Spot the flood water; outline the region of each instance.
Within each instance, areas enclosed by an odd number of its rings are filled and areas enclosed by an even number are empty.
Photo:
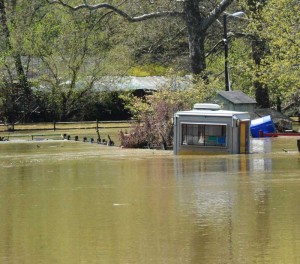
[[[156,264],[203,263],[207,264],[224,263],[300,263],[300,154],[297,150],[296,137],[288,138],[258,139],[252,141],[252,155],[174,156],[168,151],[142,150],[130,150],[79,142],[70,142],[0,143],[0,263],[19,264],[51,264],[56,263],[63,264],[92,263],[109,264]]]

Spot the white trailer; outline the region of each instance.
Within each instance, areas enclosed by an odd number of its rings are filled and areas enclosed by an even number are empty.
[[[193,110],[187,111],[181,111],[174,114],[174,154],[211,154],[224,153],[236,154],[249,153],[250,123],[250,116],[248,112],[240,112],[224,110],[221,110],[219,105],[215,104],[195,104]]]

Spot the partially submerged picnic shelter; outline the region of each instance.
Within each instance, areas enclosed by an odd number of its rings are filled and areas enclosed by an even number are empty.
[[[250,116],[248,112],[242,112],[226,110],[221,110],[220,106],[216,104],[195,104],[193,110],[187,111],[181,111],[174,114],[174,154],[208,154],[227,153],[234,154],[249,153],[250,121]]]

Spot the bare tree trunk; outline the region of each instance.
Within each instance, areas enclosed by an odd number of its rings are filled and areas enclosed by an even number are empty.
[[[7,24],[6,12],[4,2],[4,0],[0,0],[0,12],[1,20],[1,24],[4,34],[7,47],[10,48],[9,41],[8,42],[9,38],[9,30]]]
[[[23,104],[24,118],[31,111],[30,107],[31,103],[31,90],[24,69],[21,58],[21,56],[18,52],[13,55],[16,72],[20,86],[22,90],[23,101],[22,99]],[[12,47],[10,41],[10,33],[9,28],[7,23],[6,8],[4,2],[4,0],[0,0],[0,17],[1,15],[0,21],[4,34],[5,38],[6,46],[7,49],[12,50]],[[16,0],[12,0],[12,6],[13,10],[15,9],[16,5]]]
[[[14,56],[15,65],[18,78],[21,88],[22,86],[23,93],[26,99],[30,99],[31,91],[26,74],[25,73],[23,65],[21,60],[21,56],[19,53]]]
[[[254,83],[255,95],[258,106],[262,107],[263,108],[270,108],[270,104],[269,93],[268,87],[259,81],[255,81]],[[256,65],[259,66],[261,63],[261,61],[267,53],[268,52],[266,40],[259,40],[257,36],[256,39],[253,40],[252,45],[252,57]],[[259,19],[261,10],[263,7],[266,0],[248,0],[248,5],[254,19]]]
[[[187,0],[184,5],[184,18],[187,26],[189,38],[189,52],[191,67],[193,74],[199,74],[203,72],[206,68],[204,43],[205,39],[205,31],[202,31],[203,18],[201,15],[199,8],[199,0]]]
[[[263,86],[265,85],[258,81],[254,81],[253,86],[254,84],[255,91],[255,95],[256,101],[259,107],[264,108],[270,108],[269,95],[268,88]]]
[[[270,108],[269,92],[268,87],[259,81],[254,81],[255,95],[256,100],[258,105],[259,106],[263,108]],[[259,66],[261,63],[261,61],[265,55],[267,51],[266,47],[266,43],[263,39],[262,41],[258,40],[253,40],[252,45],[252,57],[256,65]]]

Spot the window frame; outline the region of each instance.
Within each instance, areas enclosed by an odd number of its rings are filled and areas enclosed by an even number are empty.
[[[179,143],[181,147],[209,147],[224,148],[228,147],[228,124],[226,123],[218,123],[198,122],[181,122],[180,125],[180,139],[179,137],[180,142]],[[218,141],[218,138],[216,135],[206,135],[206,126],[221,126],[225,128],[226,129],[221,128],[222,137],[218,137],[222,138],[226,141],[224,143],[220,143],[210,144],[207,142],[210,140],[206,139],[206,136],[211,137],[217,137],[217,139],[213,139]],[[198,126],[197,131],[198,129],[198,143],[194,144],[195,143],[190,144],[188,139],[184,139],[184,135],[185,135],[188,135],[188,129],[193,129],[192,126],[196,126]],[[199,133],[199,126],[204,126],[201,128],[203,132],[204,130],[204,135],[201,135],[205,138],[204,139],[203,143],[199,143],[201,137]],[[195,137],[195,135],[190,133],[190,137]],[[184,125],[186,126],[185,130],[186,130],[185,134],[184,133]],[[187,128],[189,124],[192,128]],[[184,141],[188,141],[188,142],[184,143]],[[193,141],[195,140],[194,138]]]

